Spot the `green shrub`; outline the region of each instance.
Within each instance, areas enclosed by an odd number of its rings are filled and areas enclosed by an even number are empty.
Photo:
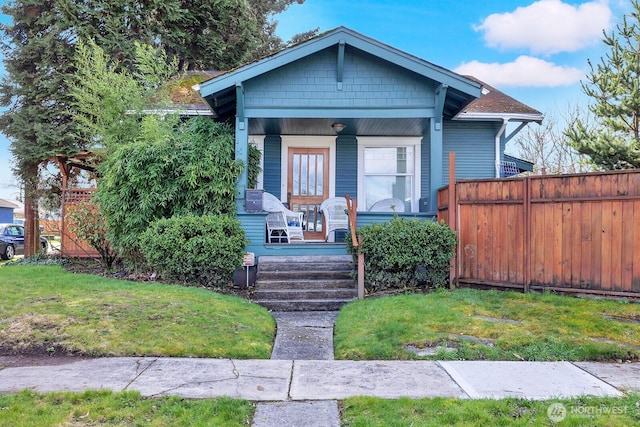
[[[165,277],[207,286],[218,287],[225,284],[232,279],[234,270],[242,265],[242,260],[247,242],[243,231],[238,220],[229,215],[212,216],[212,215],[199,216],[187,215],[154,221],[140,237],[140,246],[147,263]]]
[[[352,248],[350,234],[346,237],[347,247],[355,259],[359,251],[364,254],[365,270],[365,286],[368,292],[372,292],[390,289],[416,288],[422,286],[441,287],[448,283],[450,261],[453,256],[456,243],[456,234],[444,224],[414,219],[409,220],[396,217],[388,222],[369,225],[359,228],[357,234],[363,239],[359,249]]]
[[[140,136],[136,141],[119,147],[100,165],[102,176],[98,182],[98,200],[107,220],[108,237],[118,251],[129,264],[137,264],[140,251],[139,236],[153,221],[178,215],[215,215],[235,213],[236,207],[234,201],[236,181],[244,167],[243,163],[234,159],[235,142],[233,128],[203,117],[191,119],[171,130],[165,129],[166,123],[159,116],[151,115],[142,118]]]

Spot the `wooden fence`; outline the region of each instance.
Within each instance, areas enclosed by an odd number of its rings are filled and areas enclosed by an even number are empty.
[[[519,178],[459,181],[440,190],[438,195],[439,217],[458,232],[459,243],[456,259],[452,265],[452,276],[458,283],[522,289],[547,289],[559,291],[640,297],[640,170],[571,175],[535,176]]]
[[[92,247],[86,242],[80,239],[73,233],[69,229],[66,219],[67,213],[73,211],[79,203],[89,201],[94,193],[95,189],[91,188],[68,188],[63,191],[62,208],[62,227],[60,253],[62,257],[93,258],[99,257],[98,251]]]

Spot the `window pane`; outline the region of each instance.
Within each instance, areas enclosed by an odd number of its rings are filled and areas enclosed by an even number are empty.
[[[300,155],[298,154],[294,154],[293,157],[293,164],[292,168],[293,180],[293,195],[298,197],[299,193],[300,179]]]
[[[309,196],[313,196],[317,195],[316,186],[316,155],[311,154],[309,157]]]
[[[301,160],[300,183],[300,195],[304,196],[308,195],[308,155],[301,155]]]
[[[364,170],[365,174],[413,174],[413,166],[414,162],[413,153],[413,147],[366,147],[364,150]]]
[[[323,177],[324,169],[324,155],[322,154],[318,154],[317,159],[317,182],[318,190],[316,194],[318,195],[322,195],[324,194],[324,190],[323,186],[324,182],[324,175]]]
[[[408,176],[365,176],[364,180],[365,188],[365,198],[366,210],[370,209],[372,205],[378,201],[389,198],[396,198],[405,201],[405,211],[411,211],[412,193],[412,177]]]

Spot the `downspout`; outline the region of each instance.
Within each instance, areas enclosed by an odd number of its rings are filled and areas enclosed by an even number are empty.
[[[505,131],[508,124],[509,118],[502,118],[503,123],[495,137],[495,177],[500,179],[500,173],[501,153],[500,146],[501,138]]]

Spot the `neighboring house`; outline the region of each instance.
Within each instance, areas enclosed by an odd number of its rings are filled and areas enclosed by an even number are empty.
[[[218,119],[235,123],[236,157],[246,162],[249,143],[254,142],[263,152],[263,171],[259,186],[286,203],[294,210],[302,210],[308,215],[305,239],[318,239],[319,235],[311,232],[319,227],[309,215],[324,199],[347,194],[358,202],[358,226],[391,218],[394,213],[374,213],[367,210],[378,200],[393,197],[405,201],[403,216],[430,219],[436,215],[437,189],[447,183],[449,151],[456,152],[456,178],[503,177],[505,161],[516,162],[504,156],[505,143],[529,122],[541,122],[542,114],[472,77],[465,77],[343,27],[339,27],[270,56],[215,77],[198,85],[200,94]],[[257,254],[333,254],[346,253],[344,245],[325,245],[317,243],[267,244],[264,222],[266,213],[252,213],[245,210],[246,172],[238,180],[236,197],[239,217],[251,243],[247,249]],[[514,131],[506,135],[508,123],[516,123]],[[515,165],[527,170],[527,162]]]
[[[14,223],[14,210],[20,207],[13,203],[3,199],[0,199],[0,223]]]

